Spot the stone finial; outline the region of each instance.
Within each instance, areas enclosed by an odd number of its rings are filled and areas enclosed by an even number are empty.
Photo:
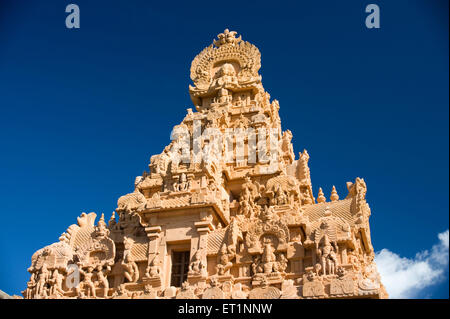
[[[326,199],[323,192],[322,188],[319,188],[318,196],[317,201],[319,203],[327,202],[326,201]]]
[[[102,213],[100,218],[95,229],[96,229],[96,234],[100,236],[102,236],[109,233],[109,231],[107,231],[107,226],[105,222],[104,214]]]
[[[230,44],[235,45],[235,44],[240,42],[241,40],[241,36],[238,37],[240,38],[236,38],[237,32],[235,31],[229,31],[229,29],[225,29],[223,33],[221,33],[217,36],[218,40],[214,40],[213,42],[215,46],[219,47],[222,45],[226,44]]]
[[[302,157],[304,160],[308,161],[309,159],[310,158],[308,153],[306,149],[305,149],[302,151],[304,152],[299,154],[301,158]]]
[[[330,199],[333,203],[334,202],[340,199],[339,198],[339,197],[336,190],[335,186],[333,185],[330,197]]]
[[[113,211],[111,217],[109,221],[109,225],[112,226],[110,225],[114,225],[116,224],[115,211]],[[103,217],[103,214],[102,215]]]

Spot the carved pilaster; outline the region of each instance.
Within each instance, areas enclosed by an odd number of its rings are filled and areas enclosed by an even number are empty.
[[[149,239],[149,248],[148,250],[149,256],[156,254],[158,249],[160,238],[161,226],[154,226],[150,227],[146,227],[145,229],[147,236]]]
[[[149,285],[153,288],[161,288],[162,278],[162,272],[163,260],[160,258],[158,249],[160,242],[160,238],[161,226],[154,226],[150,227],[146,227],[145,230],[149,239],[148,250],[148,265],[144,276],[142,280],[146,285]]]
[[[189,284],[195,284],[201,282],[205,283],[208,275],[207,270],[207,245],[208,235],[210,231],[214,229],[214,227],[211,220],[203,218],[201,218],[205,220],[194,223],[198,234],[197,241],[191,241],[191,262],[189,266],[188,278]]]

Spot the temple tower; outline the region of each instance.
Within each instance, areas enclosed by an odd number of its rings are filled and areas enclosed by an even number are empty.
[[[272,100],[262,85],[260,73],[261,56],[257,47],[245,41],[233,31],[226,30],[193,59],[190,71],[192,83],[188,88],[194,107],[188,109],[183,121],[172,129],[171,141],[162,152],[150,158],[149,169],[135,179],[134,191],[119,198],[117,207],[107,226],[103,217],[95,224],[96,213],[84,214],[61,237],[59,242],[37,251],[32,257],[31,278],[24,293],[25,298],[387,298],[375,265],[369,225],[370,208],[365,199],[367,189],[363,178],[347,183],[348,195],[340,200],[334,186],[328,202],[321,188],[317,200],[313,196],[308,153],[305,149],[296,160],[292,142],[292,131],[282,131],[278,100]],[[79,273],[79,285],[68,285],[66,279]]]

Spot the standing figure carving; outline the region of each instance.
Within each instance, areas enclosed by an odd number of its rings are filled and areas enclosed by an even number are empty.
[[[263,267],[264,273],[267,274],[271,273],[275,271],[276,271],[276,256],[274,253],[274,248],[273,248],[271,243],[267,241],[264,245],[263,252],[261,260]]]
[[[233,265],[233,264],[230,260],[230,255],[227,248],[227,245],[224,243],[221,248],[218,257],[218,263],[216,267],[217,273],[219,275],[223,275],[228,274],[230,269]]]
[[[256,182],[252,182],[251,177],[247,176],[243,185],[241,193],[239,200],[240,209],[239,210],[239,214],[243,215],[248,218],[252,218],[258,215],[260,211],[260,207],[255,203],[260,197],[260,190],[261,186]]]
[[[319,243],[316,243],[316,253],[319,258],[322,272],[323,275],[331,274],[335,274],[335,270],[337,266],[338,262],[335,247],[331,243],[327,234],[325,234]]]
[[[80,297],[84,297],[85,295],[84,291],[87,289],[87,295],[88,299],[90,297],[95,298],[96,296],[96,289],[95,285],[93,281],[93,277],[94,273],[93,272],[94,268],[90,266],[88,266],[85,272],[81,267],[79,267],[79,271],[81,275],[83,275],[84,278],[80,285],[77,289],[78,294]],[[80,291],[80,287],[81,285],[81,289]]]
[[[53,272],[51,280],[52,285],[50,289],[50,295],[53,296],[60,296],[64,295],[63,286],[64,275],[61,273],[59,269],[55,269]]]
[[[121,264],[124,270],[124,275],[126,279],[130,282],[137,282],[137,281],[139,277],[139,270],[136,263],[133,258],[131,254],[131,249],[134,242],[131,238],[125,237],[124,240],[124,249],[122,262]]]
[[[47,268],[46,264],[43,264],[41,269],[38,275],[38,279],[36,285],[35,295],[39,297],[40,297],[44,296],[46,288],[45,286],[47,283],[49,279],[49,275],[50,275],[49,271]]]
[[[97,267],[97,279],[98,285],[99,287],[103,287],[103,297],[105,298],[108,296],[109,284],[107,277],[107,274],[111,271],[111,267],[109,266],[106,267],[106,269],[102,269],[104,268],[100,265],[98,266]]]
[[[35,292],[36,288],[36,279],[35,281],[36,276],[36,272],[32,272],[30,279],[27,283],[27,287],[25,291],[25,297],[26,299],[30,299],[33,298],[33,293]]]

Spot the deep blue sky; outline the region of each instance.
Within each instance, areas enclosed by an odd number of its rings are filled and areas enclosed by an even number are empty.
[[[306,148],[311,156],[310,163],[314,193],[322,186],[328,199],[332,185],[336,185],[341,198],[347,195],[345,182],[364,177],[368,187],[367,197],[372,210],[371,225],[373,245],[376,251],[386,248],[408,259],[437,243],[437,234],[449,228],[449,188],[448,1],[344,1],[246,2],[236,1],[208,2],[72,0],[81,8],[81,30],[65,29],[65,7],[70,1],[36,1],[0,0],[0,189],[2,225],[0,229],[0,290],[17,294],[25,288],[32,252],[55,241],[82,211],[105,212],[107,219],[115,208],[118,197],[133,190],[134,178],[147,168],[150,156],[160,152],[169,141],[171,128],[182,120],[191,103],[188,92],[190,62],[195,56],[227,27],[243,35],[243,39],[255,44],[261,50],[263,84],[272,97],[279,100],[283,128],[292,130],[295,154]],[[381,7],[381,29],[366,29],[364,6],[375,2]],[[432,297],[448,297],[448,280],[430,291]]]

